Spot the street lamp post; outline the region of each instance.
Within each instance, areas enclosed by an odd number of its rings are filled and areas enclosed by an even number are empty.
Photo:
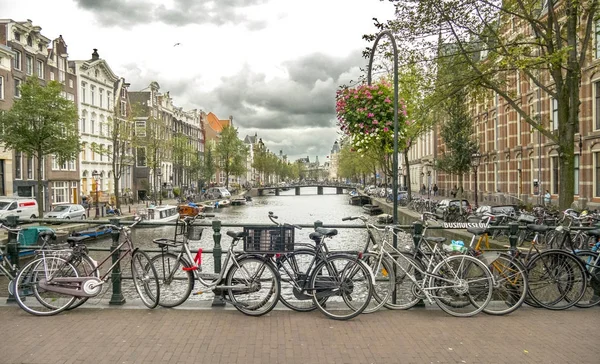
[[[427,186],[428,192],[427,190],[428,199],[430,199],[431,183],[431,171],[427,171],[428,182]]]
[[[96,183],[95,184],[95,201],[96,205],[95,218],[98,218],[100,213],[99,214],[99,209],[98,190],[98,184],[100,177],[100,173],[96,170],[95,169],[92,173],[92,177],[93,177]]]
[[[161,182],[162,176],[162,171],[160,168],[157,173],[159,184],[159,205],[162,205],[162,180]]]
[[[476,152],[472,154],[471,159],[471,163],[474,169],[475,176],[474,183],[475,181],[474,191],[475,195],[474,198],[474,202],[475,210],[478,206],[478,167],[480,162],[481,154],[478,152]]]

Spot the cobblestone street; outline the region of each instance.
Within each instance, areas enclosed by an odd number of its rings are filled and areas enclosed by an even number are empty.
[[[577,309],[560,312],[524,307],[505,318],[482,315],[465,319],[450,317],[438,309],[423,308],[406,311],[383,311],[370,315],[362,315],[352,321],[340,322],[327,319],[320,312],[300,313],[278,309],[263,317],[247,317],[232,309],[158,309],[154,310],[110,307],[106,305],[84,307],[52,317],[34,317],[24,312],[15,305],[0,306],[0,318],[4,331],[0,343],[0,363],[185,363],[419,363],[599,363],[600,353],[596,333],[600,323],[600,307],[585,310]]]

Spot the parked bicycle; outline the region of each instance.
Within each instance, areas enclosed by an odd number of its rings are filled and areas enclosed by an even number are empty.
[[[199,282],[204,288],[193,294],[200,294],[211,289],[217,295],[243,313],[250,316],[259,316],[270,312],[277,304],[280,294],[279,274],[270,259],[271,253],[263,253],[249,254],[234,250],[240,241],[249,238],[248,233],[230,231],[226,232],[232,239],[222,266],[230,269],[223,269],[218,273],[208,273],[202,271],[202,252],[200,248],[194,257],[189,246],[189,240],[200,240],[203,227],[192,225],[196,220],[215,215],[199,214],[195,216],[187,216],[179,220],[175,239],[160,238],[153,241],[162,249],[161,254],[152,257],[152,265],[158,270],[159,282],[163,294],[159,304],[165,307],[176,307],[186,301],[194,288],[195,281]],[[180,236],[181,240],[176,239]],[[172,250],[176,248],[181,250]]]
[[[157,272],[150,262],[150,258],[144,251],[134,247],[131,237],[130,228],[136,225],[140,220],[136,220],[133,224],[128,227],[111,225],[112,230],[119,230],[124,239],[115,249],[118,253],[118,258],[106,271],[103,275],[98,275],[101,267],[113,257],[111,253],[93,268],[92,272],[82,274],[77,265],[87,254],[87,250],[84,245],[80,245],[76,248],[37,251],[38,257],[23,267],[16,276],[14,287],[16,301],[22,309],[31,314],[41,316],[47,316],[57,314],[71,307],[79,299],[85,299],[97,296],[102,290],[103,285],[111,279],[111,274],[117,265],[127,257],[131,257],[131,269],[134,286],[142,302],[149,308],[154,308],[158,303],[160,296]]]

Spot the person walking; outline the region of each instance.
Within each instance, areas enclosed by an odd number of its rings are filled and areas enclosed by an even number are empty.
[[[549,206],[551,202],[551,193],[550,195],[549,190],[546,190],[544,197],[544,204],[547,206]]]
[[[437,196],[438,192],[438,189],[437,184],[434,183],[433,188],[432,188],[434,196]]]

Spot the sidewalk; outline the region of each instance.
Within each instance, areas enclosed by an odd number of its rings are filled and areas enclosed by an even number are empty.
[[[278,309],[263,317],[248,317],[232,309],[131,309],[132,304],[120,308],[86,305],[75,310],[50,317],[33,317],[14,305],[0,305],[0,318],[4,331],[0,344],[0,363],[183,363],[187,362],[204,363],[442,363],[598,363],[600,352],[595,333],[600,325],[600,307],[562,311],[551,311],[524,307],[510,315],[497,317],[482,314],[471,318],[454,318],[434,308],[397,311],[384,310],[370,315],[362,315],[351,321],[336,321],[328,319],[319,312],[301,313]]]

